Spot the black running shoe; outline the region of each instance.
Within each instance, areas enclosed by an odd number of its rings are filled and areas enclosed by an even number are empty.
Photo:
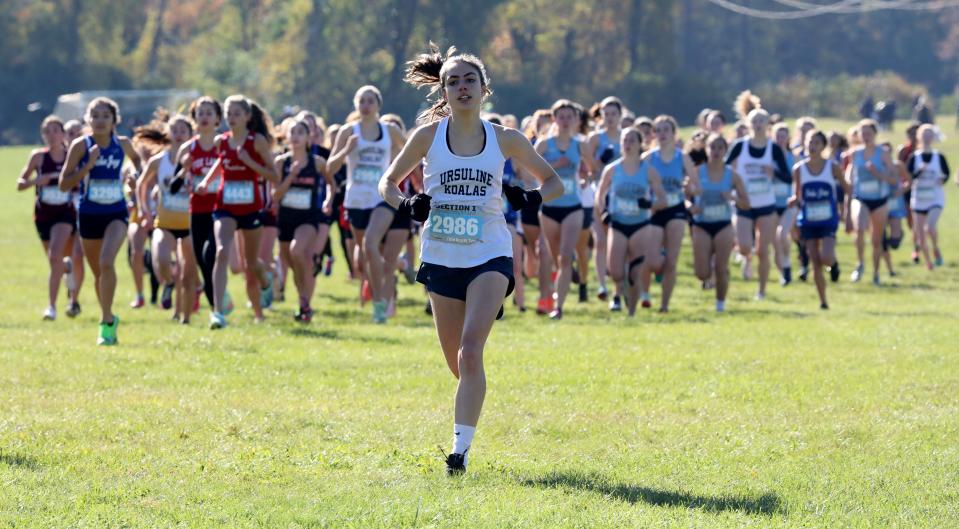
[[[578,300],[580,303],[584,303],[588,301],[588,289],[586,284],[579,284],[579,295]]]
[[[839,264],[835,263],[830,269],[830,278],[833,283],[837,283],[840,277],[840,271]]]
[[[828,310],[829,308],[828,304],[824,303],[821,303],[820,308],[822,310]]]
[[[781,285],[786,286],[790,284],[792,280],[791,271],[791,267],[784,267],[782,270]]]
[[[622,310],[621,300],[619,296],[614,296],[612,302],[610,303],[609,310],[613,312],[618,312]]]
[[[465,463],[465,454],[450,453],[446,459],[446,472],[448,476],[454,476],[463,474],[466,470]]]
[[[804,282],[806,282],[808,278],[808,276],[809,270],[807,266],[804,265],[800,267],[799,279]]]
[[[165,310],[169,310],[172,306],[172,297],[175,286],[175,284],[171,283],[164,286],[162,291],[161,302],[161,307]]]

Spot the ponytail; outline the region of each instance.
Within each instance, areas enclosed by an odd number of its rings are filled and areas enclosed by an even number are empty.
[[[448,48],[445,54],[441,54],[437,45],[430,41],[429,52],[417,55],[412,61],[407,62],[404,80],[416,88],[429,87],[428,101],[432,100],[431,106],[419,114],[416,122],[425,123],[437,121],[450,115],[451,111],[448,103],[442,94],[445,82],[444,67],[457,62],[464,62],[475,68],[480,77],[484,98],[492,93],[488,76],[483,62],[476,56],[469,54],[458,54],[456,48],[452,46]]]
[[[256,134],[262,134],[267,140],[272,151],[275,141],[272,130],[273,128],[271,119],[267,113],[255,102],[250,100],[251,117],[248,123],[248,129]]]
[[[747,117],[753,110],[762,108],[761,99],[749,90],[745,90],[737,96],[734,105],[734,109],[737,115],[742,119],[746,119]]]

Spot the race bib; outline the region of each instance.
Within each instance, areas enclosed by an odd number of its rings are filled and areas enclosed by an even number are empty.
[[[306,210],[310,209],[312,192],[310,189],[304,188],[291,187],[282,198],[281,203],[282,206],[288,208],[302,210]]]
[[[614,211],[626,215],[639,215],[641,212],[637,199],[625,197],[615,197],[614,202]]]
[[[768,194],[770,190],[770,180],[766,177],[755,177],[749,179],[747,182],[747,192],[749,196],[756,196]]]
[[[458,212],[442,210],[433,210],[430,215],[427,233],[431,239],[458,244],[472,244],[481,240],[482,232],[482,218],[478,215],[466,212]]]
[[[374,185],[378,183],[382,175],[382,171],[379,167],[366,165],[358,165],[353,173],[353,179],[354,183],[369,185]]]
[[[731,218],[731,211],[728,204],[712,204],[704,207],[702,211],[702,216],[703,222],[711,223],[729,221]]]
[[[123,201],[123,195],[121,181],[110,179],[90,179],[87,184],[87,198],[94,203],[103,204],[113,204]]]
[[[877,196],[880,194],[880,182],[877,180],[872,179],[864,181],[860,179],[859,184],[859,193],[864,196],[868,197]]]
[[[936,188],[934,185],[925,185],[919,184],[916,189],[916,200],[919,202],[927,202],[935,200]]]
[[[787,198],[791,195],[792,187],[790,184],[783,182],[777,181],[774,185],[774,193],[777,198]]]
[[[805,211],[805,220],[812,222],[820,222],[832,219],[833,215],[832,206],[831,202],[827,201],[815,201],[811,202],[807,202],[804,207]]]
[[[44,186],[40,188],[40,199],[43,204],[58,206],[67,204],[70,200],[70,193],[62,191],[57,187],[53,186]]]
[[[564,191],[564,195],[569,195],[578,194],[578,190],[577,183],[575,178],[561,178],[563,185]]]
[[[189,197],[186,193],[182,193],[173,194],[165,191],[162,195],[162,202],[163,208],[169,211],[179,213],[184,213],[189,211]]]
[[[673,207],[678,205],[683,202],[683,194],[680,192],[668,192],[666,195],[667,207]]]
[[[246,205],[253,204],[254,200],[254,183],[251,181],[226,181],[223,187],[223,204],[228,205]]]

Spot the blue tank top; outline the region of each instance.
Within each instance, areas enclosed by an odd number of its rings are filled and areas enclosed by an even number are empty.
[[[866,167],[867,160],[872,162],[876,169],[880,172],[884,170],[884,165],[882,161],[881,148],[875,147],[873,156],[868,160],[864,158],[864,150],[860,149],[853,153],[854,177],[854,185],[853,194],[854,198],[861,200],[879,200],[887,198],[889,193],[888,184],[876,178]]]
[[[734,186],[732,169],[727,165],[724,169],[723,176],[719,182],[714,182],[709,179],[707,164],[702,164],[699,169],[701,193],[695,200],[697,206],[701,211],[694,216],[694,222],[704,224],[731,222],[732,210],[729,201],[723,194],[732,192]]]
[[[515,182],[516,178],[515,171],[512,164],[511,159],[507,159],[504,164],[503,179],[503,185],[519,185]],[[511,207],[508,201],[504,196],[503,205],[504,216],[507,223],[515,225],[518,217],[518,212]]]
[[[650,193],[648,175],[648,162],[642,162],[636,173],[626,174],[621,160],[613,162],[614,166],[608,196],[608,203],[607,208],[613,221],[620,224],[631,225],[639,224],[648,221],[650,217],[649,209],[639,207],[638,200],[642,198],[650,199]]]
[[[619,159],[621,156],[621,148],[619,142],[611,139],[606,131],[603,131],[598,134],[598,145],[595,153],[595,157],[598,161],[605,150],[610,149],[613,151],[613,157],[609,163]]]
[[[123,193],[121,172],[125,156],[123,149],[116,136],[112,136],[109,146],[100,149],[99,156],[94,166],[84,180],[83,192],[79,202],[79,213],[86,214],[109,214],[126,212],[126,203]],[[80,162],[81,167],[89,161],[89,150],[96,143],[92,136],[85,136],[86,151]]]
[[[578,189],[579,170],[581,161],[579,143],[575,138],[571,139],[569,147],[566,151],[562,151],[558,148],[555,137],[551,137],[546,140],[547,146],[543,157],[550,165],[565,155],[572,164],[556,170],[563,184],[564,192],[560,197],[550,201],[544,201],[544,206],[559,207],[572,207],[581,205]]]
[[[648,159],[659,174],[661,179],[664,190],[667,196],[667,207],[673,207],[683,203],[684,195],[683,191],[684,171],[683,159],[681,151],[677,148],[674,152],[673,157],[668,164],[662,159],[660,149],[658,148],[652,151]]]
[[[795,157],[793,153],[787,149],[783,149],[786,160],[786,164],[789,169],[790,182],[785,182],[774,176],[773,185],[777,208],[783,208],[787,207],[788,200],[792,193],[792,188],[791,181],[792,171],[795,161]]]

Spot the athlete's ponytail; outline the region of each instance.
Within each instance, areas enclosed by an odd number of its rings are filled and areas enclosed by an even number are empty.
[[[255,102],[250,100],[251,117],[248,125],[248,129],[253,132],[264,136],[267,140],[271,149],[273,148],[275,141],[272,130],[272,121],[268,114]]]
[[[484,98],[492,93],[488,76],[483,62],[476,56],[469,54],[458,54],[456,48],[452,46],[446,51],[445,55],[440,53],[439,48],[430,41],[429,52],[417,55],[415,59],[408,62],[404,79],[408,83],[417,88],[426,87],[430,88],[428,100],[432,99],[432,105],[417,117],[417,122],[426,123],[436,121],[450,115],[450,106],[442,94],[445,83],[444,68],[456,62],[464,62],[474,67],[479,75]]]
[[[753,110],[762,108],[761,99],[749,90],[743,90],[737,97],[734,104],[734,110],[740,119],[746,119],[747,117]]]

